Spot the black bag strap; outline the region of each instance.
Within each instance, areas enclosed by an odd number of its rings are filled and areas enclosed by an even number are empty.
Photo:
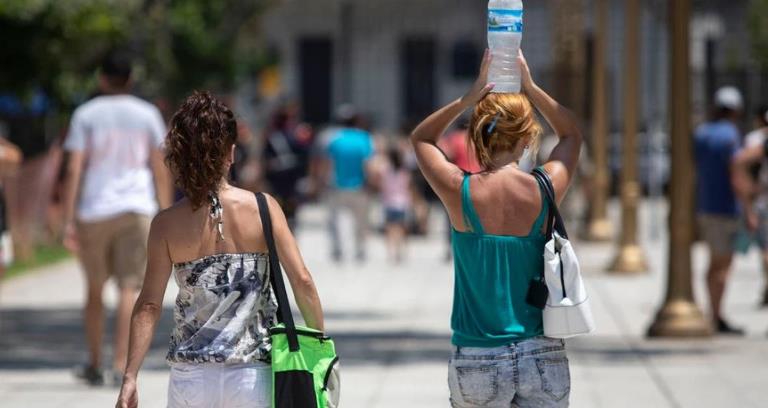
[[[546,236],[548,241],[552,239],[555,231],[563,238],[568,239],[567,231],[557,205],[553,184],[550,177],[540,166],[534,170],[533,174],[540,186],[541,186],[547,197],[549,211]],[[565,299],[567,296],[562,258],[560,259],[560,280],[562,291],[562,295]],[[559,248],[555,248],[556,253],[561,256]],[[544,280],[544,270],[542,267],[542,280]]]
[[[299,350],[299,344],[294,320],[291,312],[290,303],[287,294],[272,229],[271,215],[269,209],[266,197],[263,193],[259,192],[256,196],[263,230],[269,253],[270,278],[270,282],[275,293],[278,305],[277,316],[279,323],[284,323],[290,351],[295,352]]]
[[[562,218],[557,205],[555,191],[550,176],[541,167],[534,169],[533,174],[546,196],[548,204],[548,219],[546,232],[546,236],[548,240],[552,239],[554,232],[556,232],[563,238],[568,239],[568,235]]]

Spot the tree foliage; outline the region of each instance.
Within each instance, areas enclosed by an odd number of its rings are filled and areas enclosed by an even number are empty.
[[[749,20],[748,22],[751,35],[753,54],[758,62],[764,69],[768,67],[768,0],[750,0]]]
[[[60,103],[68,104],[82,99],[94,89],[94,72],[103,54],[111,48],[126,48],[135,53],[138,79],[144,93],[176,99],[193,89],[204,87],[225,90],[233,86],[239,77],[257,68],[260,63],[259,44],[257,40],[258,16],[269,4],[269,0],[3,0],[0,4],[0,38],[6,40],[0,50],[0,92],[11,92],[28,97],[34,90],[42,89]]]

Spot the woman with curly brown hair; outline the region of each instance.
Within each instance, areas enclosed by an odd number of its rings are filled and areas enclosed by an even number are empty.
[[[455,255],[455,282],[452,320],[454,353],[449,365],[449,382],[451,405],[457,408],[488,407],[567,407],[570,390],[568,361],[562,340],[543,338],[542,310],[528,297],[529,289],[544,268],[545,221],[547,217],[547,201],[535,178],[520,169],[518,163],[525,152],[535,149],[542,129],[535,116],[535,107],[549,123],[560,139],[543,168],[552,179],[558,202],[564,196],[577,165],[582,136],[572,114],[549,96],[533,82],[527,64],[521,53],[522,94],[489,93],[494,87],[486,81],[491,55],[486,52],[480,75],[472,89],[462,98],[451,103],[424,120],[414,131],[411,137],[421,169],[448,211],[452,225],[452,248]],[[466,174],[447,159],[437,146],[438,138],[468,108],[474,108],[469,130],[472,143],[483,170],[477,174]]]
[[[166,161],[174,175],[177,186],[184,192],[185,198],[153,219],[150,231],[147,269],[144,284],[132,316],[128,362],[117,407],[138,407],[137,374],[150,345],[162,308],[162,302],[169,278],[172,273],[179,288],[174,314],[175,326],[172,332],[167,360],[171,367],[167,407],[271,407],[271,388],[268,329],[276,323],[276,301],[270,286],[267,246],[255,194],[231,186],[225,177],[233,163],[237,126],[233,112],[207,92],[190,95],[173,117],[166,141]],[[323,330],[323,316],[318,294],[281,209],[274,199],[267,197],[278,254],[294,292],[296,302],[308,326],[319,330]]]

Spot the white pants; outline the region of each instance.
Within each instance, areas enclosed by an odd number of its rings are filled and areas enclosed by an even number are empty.
[[[235,365],[213,364],[187,364],[177,363],[172,365],[169,384],[167,408],[197,407],[204,408],[270,408],[272,404],[272,384],[271,367],[267,364],[262,363]]]

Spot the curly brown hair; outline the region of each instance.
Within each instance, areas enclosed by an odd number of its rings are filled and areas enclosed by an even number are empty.
[[[165,160],[174,176],[176,184],[191,202],[193,208],[197,209],[207,204],[210,194],[216,192],[227,171],[227,159],[237,137],[237,124],[234,114],[227,106],[207,92],[195,92],[185,100],[172,119],[166,142],[166,153]]]

